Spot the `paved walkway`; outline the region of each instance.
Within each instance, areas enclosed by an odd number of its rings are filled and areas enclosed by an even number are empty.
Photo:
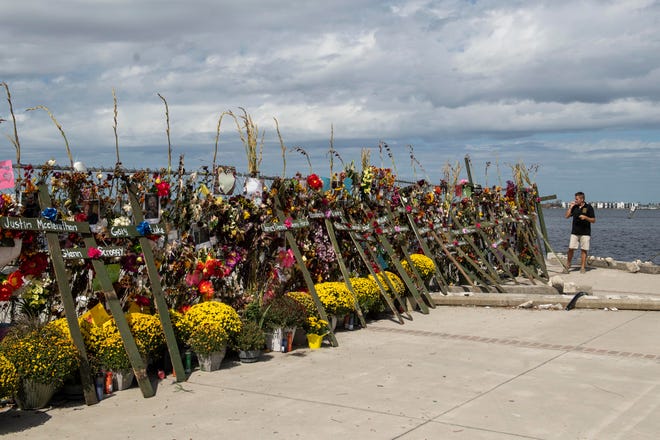
[[[417,313],[403,325],[390,321],[371,322],[365,330],[337,332],[339,347],[324,347],[314,352],[301,347],[288,354],[274,353],[265,355],[260,363],[243,365],[227,359],[221,370],[213,373],[194,372],[187,382],[176,384],[169,377],[159,383],[155,398],[143,399],[138,388],[118,392],[93,407],[77,402],[40,411],[6,411],[0,414],[0,433],[15,439],[68,438],[74,439],[143,438],[192,439],[228,438],[381,439],[657,439],[660,432],[660,316],[659,312],[584,310],[563,311],[492,308],[437,307],[428,316]]]

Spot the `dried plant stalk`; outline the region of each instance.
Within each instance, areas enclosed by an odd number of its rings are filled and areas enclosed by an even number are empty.
[[[56,119],[51,111],[46,107],[42,105],[37,106],[26,109],[26,111],[32,111],[40,109],[46,111],[60,132],[64,140],[67,154],[70,161],[71,170],[74,171],[74,163],[71,151],[69,145],[68,141],[60,123]]]
[[[306,158],[309,168],[309,172],[311,175],[312,171],[312,166],[311,161],[309,155],[302,147],[296,146],[291,148],[293,149],[292,150],[297,152],[301,154]]]
[[[115,139],[116,156],[116,160],[117,164],[121,163],[120,159],[118,143],[118,135],[117,131],[118,117],[118,109],[116,93],[114,88],[112,89],[113,101],[113,110],[114,114],[113,123],[113,127]]]
[[[366,170],[370,165],[370,160],[371,152],[370,150],[366,148],[362,148],[361,153],[361,161],[362,171]]]
[[[392,164],[392,168],[394,172],[394,174],[398,174],[392,151],[388,144],[382,141],[380,141],[378,146],[380,154],[381,162],[381,168],[384,167],[383,160],[383,150],[385,151],[389,158]]]
[[[19,137],[18,136],[16,120],[11,99],[11,94],[9,90],[8,85],[4,82],[0,83],[5,87],[10,112],[12,119],[13,124],[14,138],[7,136],[10,141],[14,146],[16,150],[16,158],[17,164],[20,164],[21,157],[20,144]]]
[[[331,179],[333,175],[334,161],[336,157],[341,163],[343,168],[344,164],[345,165],[343,160],[341,156],[338,152],[334,147],[334,127],[331,123],[331,133],[329,149],[328,153],[330,161],[330,173]]]
[[[430,178],[422,165],[419,161],[415,156],[414,153],[414,149],[412,145],[408,145],[410,158],[411,160],[411,166],[413,170],[413,175],[416,181],[417,179],[416,169],[418,165],[420,169],[423,172],[425,177],[427,181],[430,181]]]
[[[17,167],[20,167],[21,161],[21,149],[17,129],[16,119],[13,108],[13,104],[11,100],[11,94],[8,85],[4,82],[0,83],[3,85],[6,91],[7,99],[9,106],[10,113],[12,118],[14,135],[13,139],[8,134],[7,137],[14,146],[16,151],[16,161]],[[22,179],[20,169],[19,170],[17,180],[16,191],[16,195],[18,199]]]
[[[166,130],[168,145],[168,166],[167,171],[169,176],[171,170],[171,154],[172,150],[171,147],[170,130],[169,109],[168,104],[165,98],[159,93],[156,93],[164,103],[165,107],[166,125]]]
[[[252,175],[257,175],[261,164],[263,152],[264,133],[262,133],[261,143],[259,146],[259,131],[257,126],[253,121],[251,117],[244,108],[239,107],[243,114],[239,116],[243,123],[242,128],[238,118],[230,111],[227,113],[233,118],[236,123],[238,131],[246,152],[248,167],[248,172]]]
[[[276,129],[278,137],[280,143],[282,158],[283,164],[283,168],[282,177],[284,178],[286,175],[286,152],[287,150],[280,132],[278,120],[274,117],[273,119],[274,119],[276,125]]]
[[[215,190],[215,185],[217,180],[216,171],[216,166],[218,155],[218,143],[220,140],[220,127],[222,124],[222,118],[231,113],[232,112],[223,111],[225,112],[220,113],[220,117],[218,119],[218,124],[215,129],[215,148],[213,151],[213,169],[212,167],[213,173],[213,186]]]

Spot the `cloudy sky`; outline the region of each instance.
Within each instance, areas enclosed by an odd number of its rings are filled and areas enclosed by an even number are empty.
[[[264,133],[263,174],[282,174],[281,152],[273,118],[277,118],[284,143],[290,148],[300,146],[309,154],[315,173],[329,175],[328,147],[333,126],[335,147],[345,162],[360,164],[360,150],[370,148],[372,164],[381,165],[378,142],[389,144],[399,176],[408,179],[428,177],[437,183],[446,164],[462,163],[469,154],[476,181],[492,185],[511,177],[511,165],[523,160],[544,193],[569,201],[576,190],[586,191],[588,200],[660,201],[660,3],[653,1],[432,1],[424,0],[242,1],[70,0],[53,1],[26,0],[4,3],[0,15],[0,80],[8,83],[17,119],[23,163],[41,164],[52,157],[64,165],[68,162],[62,138],[45,111],[24,112],[29,107],[45,105],[62,124],[75,158],[90,166],[113,166],[116,160],[113,126],[113,87],[118,99],[119,156],[126,167],[160,167],[168,165],[164,97],[169,105],[173,162],[183,153],[188,170],[211,164],[218,118],[223,111],[245,108]],[[246,170],[245,153],[234,124],[223,119],[217,162]],[[15,150],[5,135],[13,134],[5,90],[1,89],[0,159],[15,159]],[[287,174],[309,171],[305,158],[294,151],[287,152]],[[411,166],[410,145],[421,166]],[[392,166],[386,155],[382,165]]]

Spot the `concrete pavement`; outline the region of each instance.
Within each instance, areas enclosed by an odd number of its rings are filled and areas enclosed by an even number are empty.
[[[660,311],[660,275],[652,273],[632,272],[610,268],[589,266],[585,273],[579,273],[579,267],[573,266],[568,274],[563,273],[563,267],[556,260],[552,259],[547,262],[547,267],[550,283],[545,284],[537,281],[535,285],[525,278],[518,278],[519,285],[509,282],[503,285],[499,292],[492,287],[486,291],[482,288],[473,289],[462,286],[452,288],[448,296],[437,293],[433,295],[435,304],[451,306],[460,305],[481,306],[514,307],[531,302],[534,306],[558,304],[564,307],[568,304],[577,292],[584,291],[590,294],[579,298],[576,308],[634,310],[651,310]]]
[[[220,371],[209,373],[195,371],[187,382],[176,384],[169,378],[159,382],[155,398],[143,399],[138,388],[118,392],[93,407],[76,402],[39,411],[8,410],[0,414],[0,434],[16,439],[67,438],[160,438],[177,439],[242,438],[385,439],[616,439],[656,439],[660,430],[660,316],[657,312],[585,310],[565,311],[497,308],[439,307],[427,314],[413,313],[413,320],[402,325],[388,320],[371,322],[366,329],[336,332],[340,347],[327,347],[314,351],[300,347],[290,353],[267,353],[259,363],[242,365],[232,359],[225,360]]]

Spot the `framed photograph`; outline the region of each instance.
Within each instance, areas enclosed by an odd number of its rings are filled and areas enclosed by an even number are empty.
[[[246,180],[244,190],[246,198],[251,200],[258,204],[262,203],[261,202],[263,191],[264,180],[262,179],[252,177],[248,177]]]
[[[144,208],[144,214],[145,220],[149,221],[153,223],[157,223],[159,219],[160,205],[160,200],[157,194],[149,193],[145,195]]]
[[[82,211],[86,216],[86,221],[91,225],[95,225],[99,222],[100,218],[100,201],[96,199],[94,200],[87,200],[83,201],[82,206]]]
[[[208,227],[198,225],[193,223],[191,231],[196,250],[207,248],[211,248],[211,243],[210,232]]]
[[[23,211],[22,216],[25,217],[34,218],[39,217],[40,213],[40,207],[38,199],[38,192],[21,192],[21,203],[23,206]]]

